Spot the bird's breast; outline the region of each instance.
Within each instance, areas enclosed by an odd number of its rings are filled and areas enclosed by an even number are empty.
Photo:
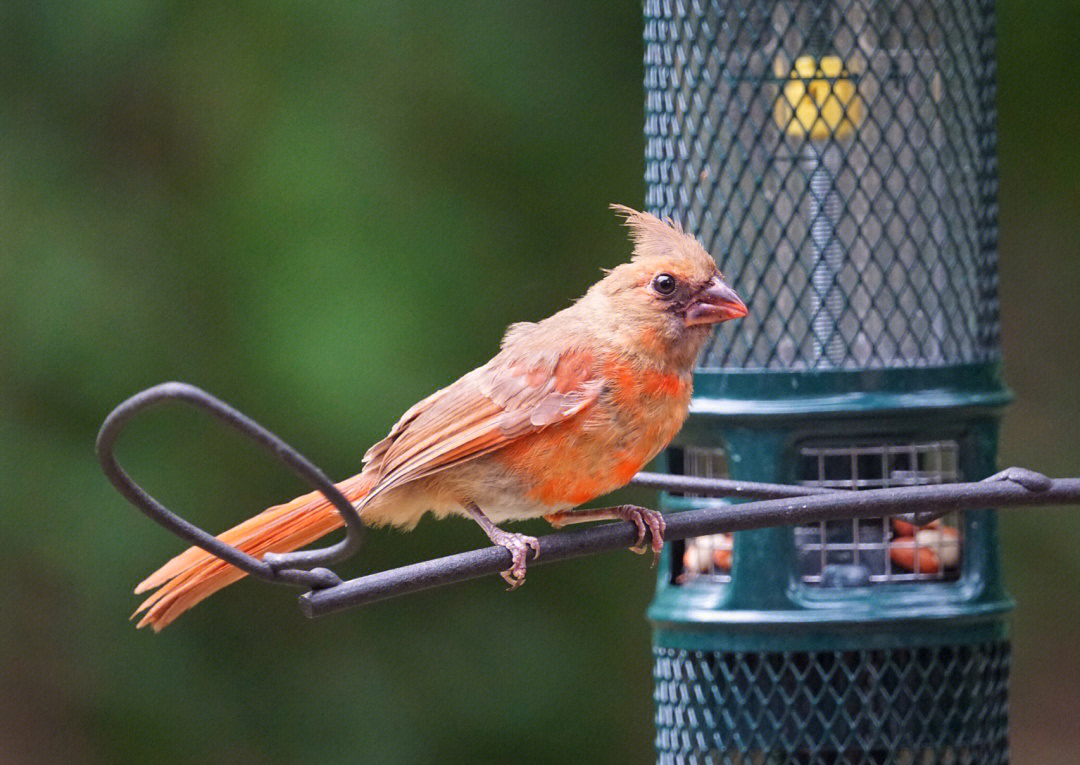
[[[520,438],[491,455],[491,459],[520,478],[528,498],[553,507],[576,506],[624,485],[668,444],[682,426],[686,416],[692,389],[690,376],[649,368],[643,370],[629,363],[613,361],[604,366],[605,388],[597,402],[581,415]]]

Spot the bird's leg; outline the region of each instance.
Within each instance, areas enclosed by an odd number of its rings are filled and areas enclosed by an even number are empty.
[[[536,538],[519,533],[504,531],[494,524],[480,509],[474,502],[464,502],[463,506],[469,514],[482,528],[493,544],[503,547],[511,553],[513,561],[513,566],[500,574],[510,586],[509,590],[514,590],[524,582],[528,552],[531,547],[534,554],[533,559],[539,556],[539,543]]]
[[[656,511],[632,505],[622,505],[614,507],[577,511],[561,511],[543,516],[555,529],[570,524],[597,520],[620,519],[634,523],[638,531],[637,543],[629,549],[638,554],[643,554],[646,550],[644,541],[647,529],[651,536],[651,548],[654,554],[654,565],[663,547],[666,525],[663,515]]]

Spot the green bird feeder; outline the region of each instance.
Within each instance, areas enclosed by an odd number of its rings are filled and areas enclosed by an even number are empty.
[[[1010,395],[1000,379],[996,193],[994,7],[993,0],[645,0],[647,209],[676,220],[703,242],[749,307],[748,317],[723,326],[699,362],[691,417],[664,459],[670,473],[856,490],[983,479],[994,472],[999,416]],[[996,514],[987,509],[950,515],[923,528],[897,518],[850,520],[711,536],[667,545],[653,602],[656,747],[660,763],[1007,763],[1008,596],[1002,587]],[[663,500],[669,513],[720,501],[668,494]]]

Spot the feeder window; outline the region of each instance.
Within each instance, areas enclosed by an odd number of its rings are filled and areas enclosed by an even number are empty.
[[[962,519],[958,513],[954,513],[919,529],[897,517],[827,521],[795,528],[795,543],[801,580],[808,585],[823,586],[858,583],[888,583],[956,580],[959,576],[962,546]],[[960,479],[957,443],[952,440],[905,444],[816,445],[800,449],[799,482],[806,486],[859,490],[956,482]]]
[[[675,558],[682,564],[677,566],[675,581],[680,584],[706,576],[711,582],[722,583],[730,581],[733,549],[732,534],[715,534],[687,539],[682,546],[682,555]],[[729,478],[727,452],[721,448],[686,447],[680,450],[672,450],[671,466],[674,472],[696,477],[717,478]],[[704,501],[718,501],[700,497]]]

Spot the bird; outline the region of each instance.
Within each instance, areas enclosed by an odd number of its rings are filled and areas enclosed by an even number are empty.
[[[337,484],[366,526],[392,525],[408,531],[429,511],[437,518],[455,515],[473,519],[493,543],[510,551],[513,565],[502,574],[513,590],[524,581],[529,553],[539,554],[537,538],[501,529],[504,522],[544,517],[555,527],[588,520],[625,519],[637,526],[636,552],[643,552],[647,530],[654,556],[663,548],[664,521],[658,512],[628,505],[590,510],[574,509],[622,486],[671,442],[687,418],[693,383],[693,369],[716,324],[745,316],[748,308],[724,278],[706,248],[675,221],[613,203],[611,207],[628,228],[633,247],[630,259],[612,268],[577,301],[541,321],[511,324],[493,359],[412,406],[364,456],[360,473]],[[153,591],[131,616],[159,631],[208,596],[245,576],[244,572],[196,546],[171,559],[137,586],[136,595]],[[264,560],[305,546],[343,526],[343,517],[321,493],[313,492],[268,509],[219,535],[219,539]]]

